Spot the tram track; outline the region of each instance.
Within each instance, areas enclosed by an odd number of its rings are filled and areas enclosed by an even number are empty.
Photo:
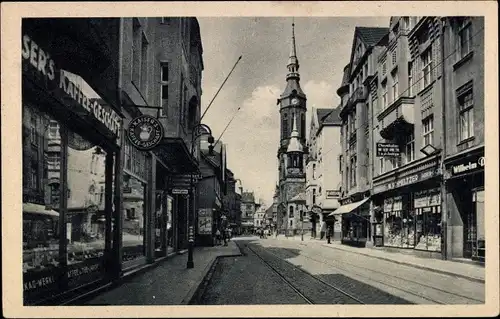
[[[423,287],[422,291],[431,289],[437,292],[441,295],[445,295],[452,296],[452,298],[472,301],[474,303],[484,303],[484,300],[480,300],[472,297],[449,291],[436,287],[422,283],[393,274],[388,274],[384,272],[365,267],[344,261],[341,263],[352,267],[342,267],[339,262],[329,262],[324,260],[320,260],[307,254],[300,254],[303,257],[321,264],[326,265],[368,280],[400,291],[431,302],[437,304],[450,304],[450,303],[427,296],[416,290],[408,289],[408,285],[401,285],[391,284],[390,281],[399,280],[417,286]],[[359,272],[354,270],[355,268],[374,273],[385,277],[385,279],[377,279],[372,276],[368,276]],[[323,258],[331,258],[322,254],[318,254]],[[292,249],[283,247],[283,249],[290,251]],[[278,258],[283,258],[283,256],[274,255]]]
[[[322,289],[327,289],[341,295],[344,300],[345,301],[341,303],[352,304],[364,304],[364,302],[351,294],[329,283],[286,261],[280,258],[276,255],[268,252],[265,252],[276,257],[283,262],[293,267],[293,270],[299,270],[301,273],[309,278],[311,278],[320,285],[323,286]],[[295,284],[280,272],[270,261],[265,258],[254,249],[247,244],[245,244],[245,248],[252,252],[256,257],[277,275],[294,291],[303,299],[309,304],[315,304],[317,303],[312,296],[307,296],[305,292],[300,289],[297,284]]]

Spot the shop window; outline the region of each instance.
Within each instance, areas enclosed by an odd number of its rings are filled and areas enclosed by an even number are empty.
[[[160,116],[164,116],[163,117],[167,115],[168,105],[168,101],[169,93],[168,95],[169,83],[169,66],[168,62],[162,62],[160,65],[160,74],[161,96],[161,104],[162,108],[160,114]],[[182,83],[183,79],[181,79]]]
[[[37,123],[37,116],[34,114],[32,114],[30,120],[30,133],[31,143],[35,146],[39,145],[38,144],[38,140]]]
[[[473,190],[473,201],[475,210],[476,220],[476,241],[474,244],[473,257],[485,258],[485,227],[484,204],[484,188],[479,190]]]
[[[59,278],[53,274],[58,271],[62,257],[59,253],[60,242],[59,229],[59,219],[61,211],[57,197],[53,196],[53,191],[59,189],[56,184],[50,184],[47,178],[40,178],[43,174],[43,168],[49,166],[48,157],[37,155],[41,152],[47,153],[47,146],[37,142],[35,145],[23,145],[23,162],[28,163],[23,169],[23,199],[22,214],[23,226],[22,230],[23,254],[22,265],[23,269],[24,295],[25,300],[50,297],[50,291],[57,291]],[[49,123],[52,119],[47,115],[34,115],[34,110],[29,106],[23,104],[23,116],[28,117],[27,121],[23,119],[23,140],[37,141],[49,138],[50,132]],[[53,167],[53,177],[60,177],[60,167]]]
[[[457,55],[457,60],[460,60],[472,51],[472,36],[473,38],[472,31],[472,26],[469,20],[468,19],[464,19],[458,29],[458,39],[457,48],[458,46]]]
[[[123,179],[129,190],[129,192],[123,196],[123,214],[124,216],[122,237],[123,245],[123,254],[122,261],[125,262],[137,259],[143,257],[145,254],[145,239],[144,234],[146,206],[145,206],[147,195],[145,183],[134,176],[133,176],[124,171],[124,175]]]
[[[67,261],[70,268],[88,267],[97,269],[102,260],[105,246],[105,220],[101,206],[95,193],[95,185],[106,184],[105,166],[106,152],[72,131],[69,135],[67,162],[68,168],[67,187],[72,190],[70,198],[68,199],[67,234],[68,245],[67,250]],[[95,272],[91,277],[99,278],[99,272]],[[77,278],[72,285],[77,286]]]
[[[459,121],[459,137],[461,141],[468,139],[474,136],[474,117],[473,110],[474,112],[473,93],[472,88],[463,93],[458,97]]]
[[[433,123],[434,118],[432,114],[422,121],[423,135],[423,144],[424,146],[428,145],[432,145],[434,142],[433,138],[434,134],[434,128]]]
[[[432,80],[432,72],[433,66],[432,55],[432,51],[430,47],[429,49],[424,52],[421,56],[422,70],[422,89],[426,88],[431,82]]]

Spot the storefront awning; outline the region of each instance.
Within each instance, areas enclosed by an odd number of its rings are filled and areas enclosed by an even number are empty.
[[[194,156],[191,153],[182,138],[164,138],[162,141],[153,151],[163,162],[177,174],[185,174],[187,173],[200,174],[198,166],[198,162]]]
[[[351,212],[369,200],[369,198],[368,198],[363,199],[363,200],[345,205],[342,206],[333,212],[328,215],[330,216],[335,215],[339,215]]]
[[[31,203],[23,203],[23,213],[29,213],[42,215],[55,217],[59,217],[59,213],[53,210],[48,209],[47,210],[45,206],[37,204]]]

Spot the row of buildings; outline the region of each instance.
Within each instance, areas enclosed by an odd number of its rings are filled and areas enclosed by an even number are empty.
[[[200,124],[201,80],[203,68],[203,48],[197,18],[159,17],[155,18],[55,19],[24,19],[22,23],[22,60],[23,242],[23,286],[25,304],[57,304],[115,280],[140,268],[186,250],[191,240],[196,245],[213,245],[216,228],[229,227],[238,229],[241,224],[241,195],[237,190],[237,179],[227,166],[226,147],[221,141],[214,146],[209,127]],[[163,128],[158,146],[146,151],[133,145],[128,137],[132,121],[146,114],[158,120]],[[140,136],[147,138],[152,131],[140,126]]]
[[[307,212],[311,234],[321,236],[329,229],[335,238],[345,244],[360,246],[375,246],[438,258],[466,258],[485,261],[484,191],[484,19],[480,17],[402,17],[391,17],[388,27],[355,27],[349,62],[346,66],[337,93],[342,102],[335,108],[314,109],[312,113],[309,140],[305,142],[300,119],[305,109],[306,98],[299,85],[298,67],[293,38],[289,65],[288,85],[281,99],[282,138],[280,148],[279,214],[285,221],[279,225],[286,234],[298,230],[297,210]],[[292,140],[298,136],[300,147]],[[292,154],[300,154],[298,163]]]

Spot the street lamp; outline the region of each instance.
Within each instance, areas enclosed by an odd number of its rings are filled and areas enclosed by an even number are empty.
[[[305,240],[304,239],[304,220],[303,211],[301,208],[300,212],[301,226],[301,241]]]
[[[188,255],[187,268],[193,268],[194,266],[193,258],[194,240],[194,229],[195,211],[195,207],[194,202],[190,211],[188,215],[189,235],[188,244]],[[208,140],[210,144],[209,148],[209,152],[213,152],[213,148],[212,144],[214,140],[210,127],[201,123],[193,127],[193,132],[191,136],[191,155],[194,156],[194,143],[196,139],[203,135],[209,135]],[[194,189],[193,174],[191,174],[190,189],[191,197],[194,201],[193,187]]]

